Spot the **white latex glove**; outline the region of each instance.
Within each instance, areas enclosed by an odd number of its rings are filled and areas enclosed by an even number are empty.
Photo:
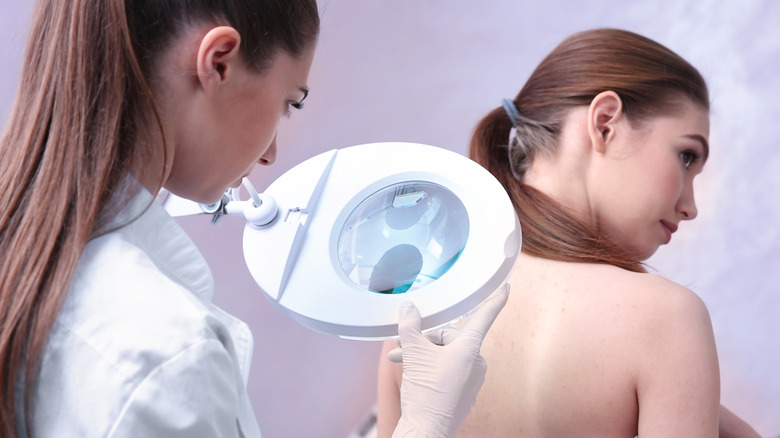
[[[506,283],[501,289],[483,303],[470,319],[462,331],[454,327],[450,327],[423,335],[420,329],[421,319],[418,309],[410,302],[402,303],[399,312],[399,327],[400,347],[388,352],[388,358],[394,362],[403,362],[403,373],[400,391],[401,405],[401,417],[392,437],[453,437],[457,434],[475,402],[478,393],[484,381],[487,365],[480,353],[481,344],[489,329],[508,299],[509,287]]]

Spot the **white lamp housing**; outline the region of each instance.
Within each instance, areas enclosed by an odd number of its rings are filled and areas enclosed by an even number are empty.
[[[391,142],[361,145],[323,153],[296,166],[274,181],[262,195],[275,199],[278,209],[275,219],[265,226],[247,224],[244,233],[244,254],[249,271],[264,293],[285,313],[304,326],[323,332],[357,339],[385,339],[397,337],[398,307],[403,300],[412,300],[421,312],[423,329],[432,329],[461,319],[503,284],[510,274],[521,247],[520,225],[509,197],[495,178],[477,163],[452,151],[421,144]]]

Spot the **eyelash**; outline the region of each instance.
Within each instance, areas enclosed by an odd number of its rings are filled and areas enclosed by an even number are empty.
[[[292,112],[289,108],[294,108],[297,110],[302,110],[304,107],[304,103],[301,101],[295,101],[297,102],[293,102],[288,105],[288,110],[285,114],[284,117],[288,118],[291,116]]]
[[[681,153],[680,156],[686,169],[690,167],[700,159],[699,154],[694,151],[690,150],[686,150]]]

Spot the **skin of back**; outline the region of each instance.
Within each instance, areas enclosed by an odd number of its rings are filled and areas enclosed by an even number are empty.
[[[719,403],[719,375],[714,338],[708,313],[703,303],[692,291],[654,274],[634,273],[607,265],[558,262],[522,254],[509,281],[512,290],[509,301],[484,340],[481,352],[488,364],[486,381],[458,437],[667,437],[671,436],[716,437]],[[401,381],[401,368],[389,362],[380,365],[379,424],[380,437],[388,431],[395,415],[392,391]],[[385,350],[391,349],[394,343],[386,343]]]

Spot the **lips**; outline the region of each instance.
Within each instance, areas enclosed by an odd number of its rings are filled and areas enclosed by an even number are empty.
[[[230,185],[231,188],[237,188],[241,186],[243,179],[247,177],[249,174],[249,172],[247,172],[238,179],[232,183]]]
[[[678,227],[677,224],[665,221],[666,220],[662,220],[660,221],[662,225],[663,226],[667,236],[667,244],[671,239],[671,237],[674,232],[676,232]]]

